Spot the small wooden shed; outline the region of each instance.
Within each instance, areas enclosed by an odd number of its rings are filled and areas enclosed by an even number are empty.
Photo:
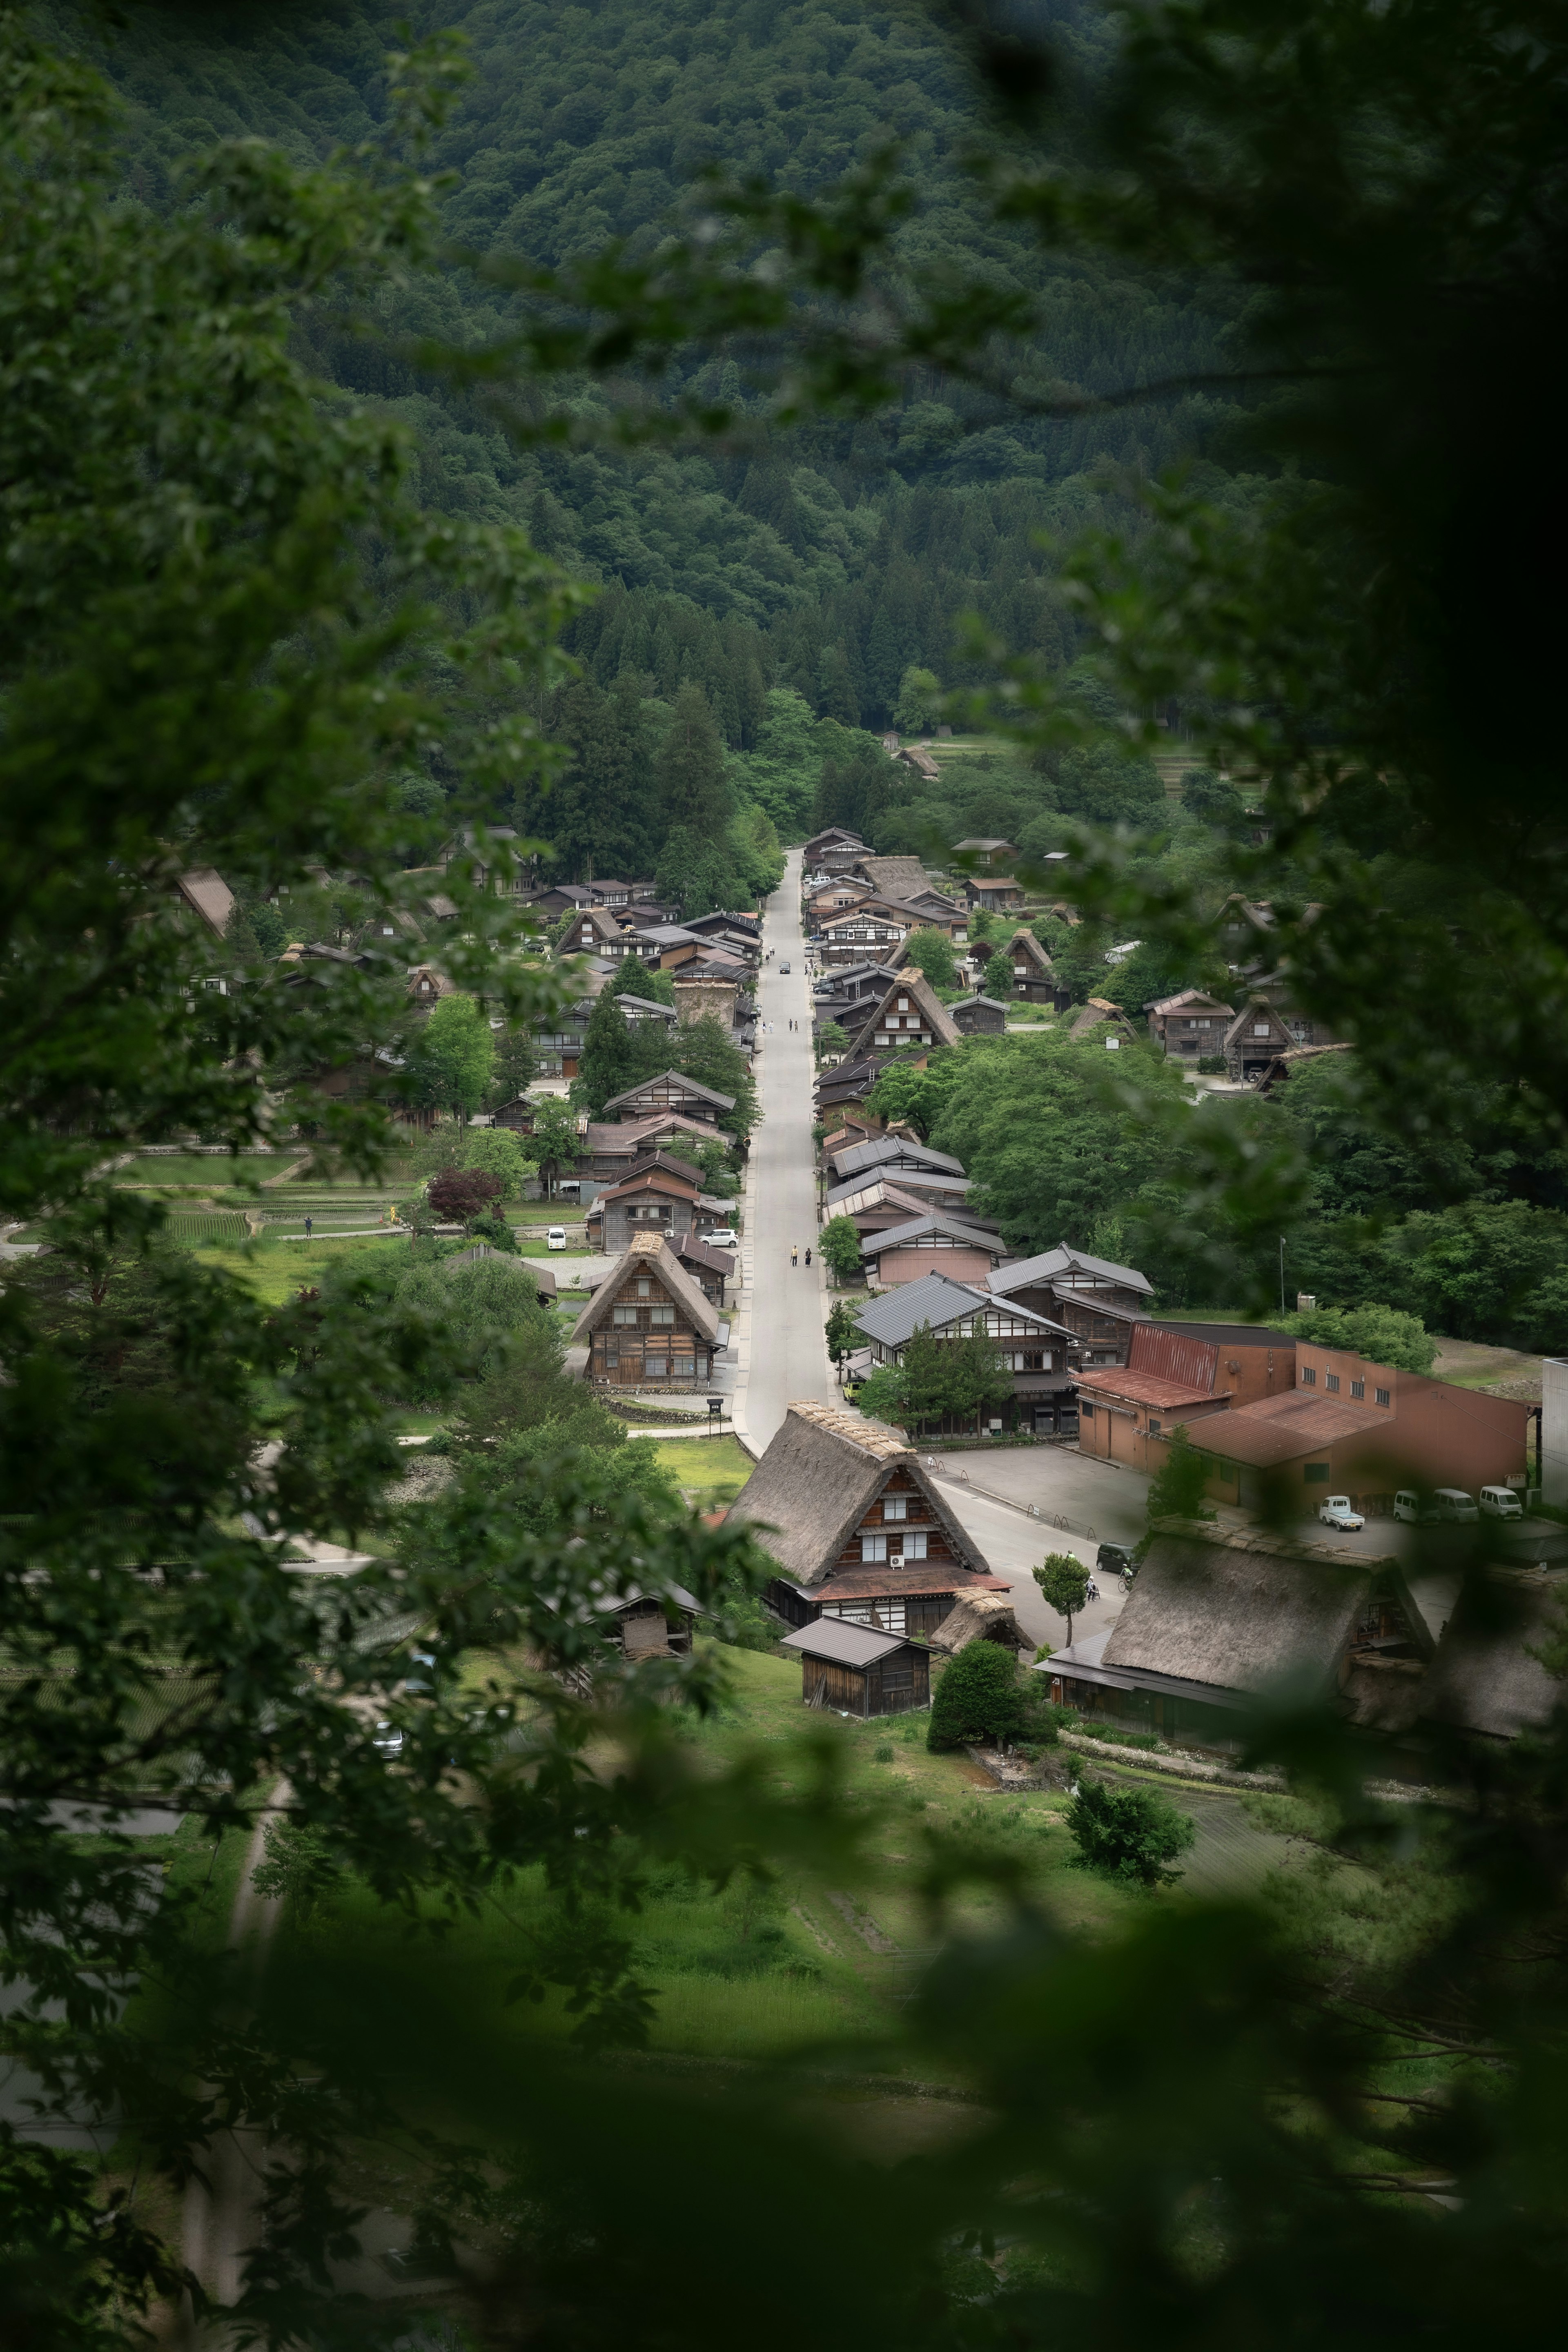
[[[895,1634],[883,1633],[841,1619],[824,1618],[784,1637],[779,1646],[802,1656],[804,1705],[868,1717],[926,1706],[930,1698],[930,1662],[926,1648]]]

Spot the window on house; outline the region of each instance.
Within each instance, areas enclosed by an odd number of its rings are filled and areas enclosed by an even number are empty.
[[[1148,1433],[1152,1434],[1161,1433],[1162,1426],[1161,1418],[1151,1414],[1148,1421]]]
[[[1331,1465],[1327,1463],[1317,1463],[1305,1465],[1303,1477],[1307,1483],[1328,1483],[1331,1474]]]
[[[636,1295],[640,1299],[647,1299],[652,1294],[652,1286],[648,1280],[638,1280],[636,1288]]]
[[[1266,1022],[1259,1022],[1253,1024],[1252,1033],[1255,1037],[1267,1037],[1269,1034],[1269,1024]]]
[[[1086,1401],[1080,1401],[1079,1407],[1080,1419],[1093,1422],[1096,1412],[1096,1408],[1093,1403]]]
[[[861,1549],[861,1559],[863,1562],[885,1562],[888,1556],[888,1538],[886,1535],[863,1532],[860,1538]]]
[[[668,1376],[668,1360],[664,1354],[650,1354],[646,1356],[644,1368],[646,1377],[651,1380],[665,1380]]]
[[[885,1495],[882,1503],[882,1514],[884,1522],[902,1521],[907,1518],[909,1499],[906,1495]]]
[[[1377,1405],[1386,1407],[1391,1404],[1391,1391],[1384,1388],[1379,1387],[1374,1389],[1374,1402]]]
[[[1327,1391],[1337,1393],[1341,1391],[1341,1378],[1338,1374],[1330,1372],[1325,1374],[1324,1385]]]
[[[901,1538],[902,1558],[905,1562],[927,1558],[928,1534],[923,1530],[910,1530],[905,1532]]]
[[[1313,1367],[1304,1366],[1300,1368],[1300,1381],[1301,1385],[1310,1387],[1316,1385],[1316,1370]]]
[[[675,1319],[675,1312],[672,1306],[659,1307],[656,1306],[650,1309],[650,1324],[655,1327],[672,1326]]]
[[[633,1307],[615,1307],[612,1311],[612,1320],[615,1325],[622,1327],[629,1326],[635,1327],[637,1320],[637,1309]]]
[[[1353,1379],[1351,1383],[1350,1392],[1352,1399],[1364,1400],[1365,1391],[1365,1383],[1363,1379]]]

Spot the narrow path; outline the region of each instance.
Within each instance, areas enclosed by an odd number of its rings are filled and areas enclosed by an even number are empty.
[[[788,853],[785,876],[765,909],[763,962],[758,986],[759,1042],[758,1077],[763,1116],[752,1144],[752,1198],[745,1244],[748,1258],[737,1417],[753,1450],[761,1454],[783,1422],[788,1402],[799,1399],[837,1400],[823,1333],[827,1307],[817,1245],[816,1189],[812,1139],[814,1066],[810,1004],[799,904],[802,852]],[[791,1267],[791,1247],[799,1251],[799,1264]],[[804,1265],[806,1248],[813,1249],[814,1265]]]

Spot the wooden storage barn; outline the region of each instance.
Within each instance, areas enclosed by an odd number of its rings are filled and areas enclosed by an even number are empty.
[[[929,1656],[919,1643],[839,1620],[825,1618],[784,1637],[780,1646],[802,1656],[804,1705],[868,1717],[927,1706],[930,1695]]]

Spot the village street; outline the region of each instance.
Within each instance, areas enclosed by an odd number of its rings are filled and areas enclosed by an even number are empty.
[[[737,1319],[737,1423],[756,1454],[763,1453],[794,1400],[838,1398],[822,1333],[831,1297],[815,1246],[816,1231],[810,987],[799,908],[801,851],[790,851],[784,880],[767,905],[760,981],[758,1079],[763,1115],[752,1144],[746,1229],[742,1243],[743,1310]],[[1041,1446],[936,1456],[943,1496],[994,1570],[1012,1586],[1018,1622],[1033,1643],[1066,1643],[1066,1625],[1043,1601],[1030,1571],[1048,1549],[1072,1551],[1092,1569],[1099,1541],[1134,1542],[1143,1530],[1145,1479],[1083,1458],[1074,1447]],[[1108,1578],[1073,1630],[1093,1633],[1112,1622],[1124,1597],[1120,1580]],[[789,1253],[797,1244],[801,1264],[792,1268]],[[810,1269],[804,1263],[807,1244],[815,1251]]]
[[[790,851],[784,879],[767,905],[763,936],[764,961],[759,977],[757,1076],[763,1116],[752,1141],[747,1223],[742,1244],[743,1313],[738,1320],[740,1425],[759,1455],[783,1423],[789,1402],[807,1399],[832,1402],[837,1394],[826,1354],[825,1273],[816,1254],[817,1222],[812,1139],[814,1076],[810,989],[806,978],[799,903],[801,850]],[[792,1268],[789,1255],[798,1245],[800,1263]],[[804,1265],[806,1247],[813,1249],[813,1265]]]

